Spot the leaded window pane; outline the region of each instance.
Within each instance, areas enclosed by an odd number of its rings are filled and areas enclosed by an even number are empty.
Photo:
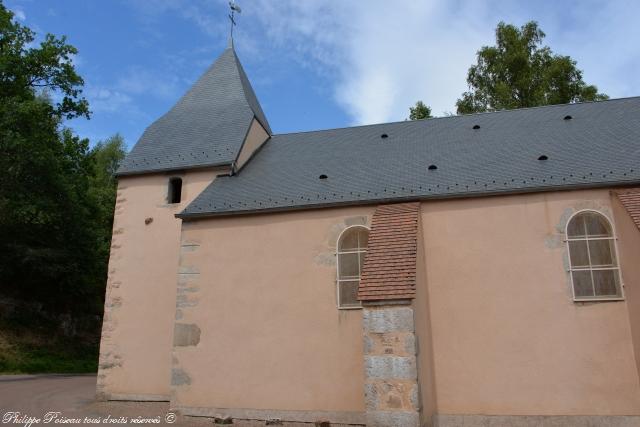
[[[589,261],[588,248],[587,241],[583,240],[578,240],[576,241],[570,241],[569,246],[571,262],[572,267],[589,267]]]
[[[579,271],[572,271],[573,278],[573,282],[575,295],[576,298],[585,297],[593,297],[594,293],[593,286],[591,278],[591,272],[588,270],[583,270]]]
[[[359,282],[359,280],[355,280],[351,281],[339,281],[339,291],[340,305],[343,307],[358,307],[360,304],[357,298]]]
[[[359,253],[355,252],[356,253],[345,253],[339,254],[339,278],[342,279],[353,278],[358,279],[360,275],[359,258]]]
[[[605,221],[601,215],[592,213],[583,214],[585,219],[587,235],[590,237],[611,237],[612,235],[609,225]]]
[[[595,295],[601,297],[621,297],[619,282],[618,271],[616,270],[593,270],[593,278],[595,291]]]
[[[358,234],[357,230],[353,230],[348,232],[342,236],[340,250],[343,251],[353,250],[357,250],[359,246],[358,241]]]
[[[592,240],[588,241],[589,250],[591,265],[593,267],[613,267],[615,262],[613,254],[614,250],[614,244],[613,240],[606,239],[602,240]]]
[[[567,234],[569,238],[582,238],[586,237],[586,230],[585,226],[584,219],[581,215],[574,217],[568,225],[567,230]]]

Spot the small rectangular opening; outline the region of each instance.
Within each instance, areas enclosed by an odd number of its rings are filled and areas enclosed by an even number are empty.
[[[181,203],[182,182],[182,179],[177,177],[169,179],[168,198],[168,202],[171,204]]]

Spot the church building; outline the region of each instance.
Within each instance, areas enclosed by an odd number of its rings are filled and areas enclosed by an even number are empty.
[[[120,166],[101,345],[97,393],[101,400],[170,401],[170,408],[188,416],[231,417],[236,426],[243,423],[419,427],[506,426],[640,426],[640,97],[275,135],[231,43],[177,103],[147,129]]]

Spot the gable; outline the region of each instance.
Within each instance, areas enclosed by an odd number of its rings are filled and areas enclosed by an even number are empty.
[[[254,119],[250,127],[241,149],[235,162],[234,169],[239,171],[244,165],[269,138],[269,134],[257,119]]]

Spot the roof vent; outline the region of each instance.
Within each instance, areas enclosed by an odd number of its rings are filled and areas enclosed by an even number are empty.
[[[388,134],[384,133],[382,135],[381,133],[381,138],[384,139],[388,138]]]
[[[328,178],[329,177],[325,174],[321,174],[319,177],[319,179],[323,180]]]
[[[543,161],[548,160],[548,156],[544,155],[540,155],[538,158],[539,161]]]
[[[476,130],[480,129],[480,125],[477,125],[477,124],[473,126],[473,129]]]
[[[428,170],[437,170],[437,166],[433,164],[429,166],[428,165]]]
[[[564,116],[563,120],[571,120],[572,118],[572,116],[571,115],[567,115],[565,116]]]

